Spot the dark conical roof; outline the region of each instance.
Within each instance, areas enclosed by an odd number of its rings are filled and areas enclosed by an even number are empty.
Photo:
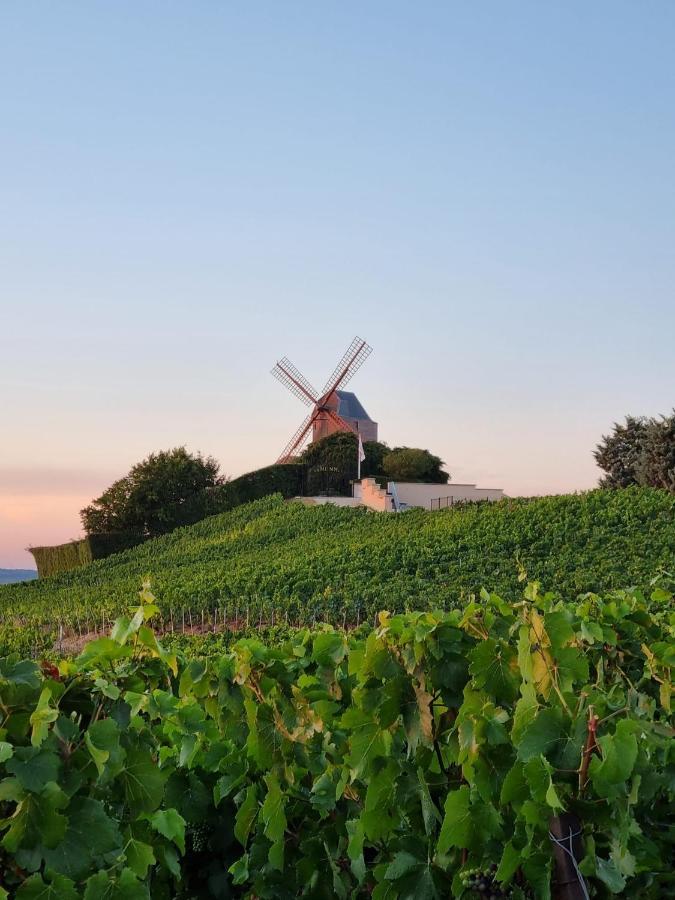
[[[339,401],[338,413],[341,417],[346,418],[372,421],[364,408],[354,393],[345,391],[337,390],[337,394]]]

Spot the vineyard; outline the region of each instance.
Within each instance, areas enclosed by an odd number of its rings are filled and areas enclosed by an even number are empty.
[[[64,635],[106,631],[145,578],[150,578],[159,609],[158,628],[162,632],[211,631],[233,624],[238,628],[280,624],[309,625],[318,620],[353,627],[370,620],[383,608],[396,611],[455,608],[486,584],[505,594],[517,590],[522,573],[571,597],[588,590],[599,592],[625,585],[644,586],[656,571],[675,568],[675,500],[665,492],[636,488],[529,500],[512,500],[436,512],[410,511],[400,515],[376,515],[367,510],[294,504],[273,496],[242,506],[77,570],[35,582],[0,587],[0,651],[40,652]]]
[[[21,900],[221,900],[232,897],[403,900],[581,897],[675,897],[675,875],[672,870],[675,746],[671,712],[674,616],[671,584],[660,578],[647,591],[621,590],[578,597],[542,593],[535,583],[503,596],[486,592],[453,610],[378,615],[376,622],[347,633],[327,625],[301,630],[271,646],[250,637],[207,657],[176,655],[159,643],[150,625],[160,610],[147,587],[138,606],[71,660],[54,663],[0,658],[0,897]]]

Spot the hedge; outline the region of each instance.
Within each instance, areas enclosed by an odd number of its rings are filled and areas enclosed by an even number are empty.
[[[101,559],[113,554],[137,545],[143,541],[143,536],[136,534],[108,533],[110,534],[94,534],[80,540],[71,541],[60,545],[28,548],[35,560],[39,577],[43,578],[83,566],[97,559]]]
[[[299,463],[271,465],[245,474],[220,486],[208,490],[207,515],[222,513],[242,504],[276,493],[288,498],[303,494],[305,467]]]

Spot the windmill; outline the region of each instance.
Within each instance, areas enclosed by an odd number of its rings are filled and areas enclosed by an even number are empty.
[[[335,432],[347,432],[360,433],[363,440],[377,440],[377,423],[372,421],[354,394],[340,389],[348,383],[372,351],[371,347],[359,337],[355,337],[333,371],[320,394],[315,389],[295,366],[285,357],[277,362],[272,371],[273,375],[307,406],[313,408],[293,435],[278,459],[279,464],[289,462],[299,455],[311,431],[313,442]]]

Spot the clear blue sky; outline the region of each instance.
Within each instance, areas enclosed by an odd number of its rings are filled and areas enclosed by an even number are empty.
[[[0,566],[31,564],[22,548],[78,535],[78,507],[151,450],[182,444],[215,455],[232,475],[274,460],[305,412],[268,374],[274,360],[287,353],[312,381],[322,382],[354,334],[367,338],[375,351],[352,384],[387,442],[427,446],[444,457],[455,479],[503,487],[512,494],[583,489],[598,478],[590,453],[596,439],[624,414],[668,412],[675,400],[675,4],[668,2],[361,3],[41,2],[23,0],[0,7]]]

